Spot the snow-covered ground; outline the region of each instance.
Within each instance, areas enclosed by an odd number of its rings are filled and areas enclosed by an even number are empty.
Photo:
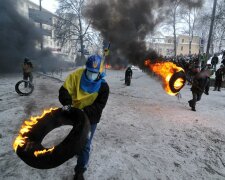
[[[191,99],[191,95],[190,86],[186,85],[181,91],[182,97],[181,99],[166,94],[162,88],[160,82],[150,77],[146,74],[140,71],[133,71],[133,78],[131,82],[131,86],[124,86],[124,71],[119,71],[107,70],[107,78],[110,88],[110,94],[108,102],[104,111],[93,140],[93,148],[88,169],[85,174],[86,180],[103,180],[107,179],[138,180],[171,180],[210,179],[225,179],[225,88],[221,92],[215,91],[211,91],[209,96],[203,95],[201,101],[197,103],[196,112],[190,111],[187,101]],[[73,180],[73,169],[76,163],[76,156],[57,168],[46,170],[41,170],[30,167],[21,160],[12,149],[12,143],[18,132],[23,121],[31,115],[37,115],[41,113],[43,109],[54,106],[61,107],[58,101],[58,90],[63,82],[48,77],[36,74],[34,78],[35,89],[32,95],[26,97],[17,95],[14,90],[14,86],[17,81],[21,79],[19,74],[5,75],[0,77],[0,133],[2,137],[0,135],[0,179],[39,180],[49,179],[52,180]],[[65,136],[68,132],[68,127],[62,127],[58,130],[50,133],[50,140],[58,137]],[[63,73],[61,79],[64,80],[68,73]]]

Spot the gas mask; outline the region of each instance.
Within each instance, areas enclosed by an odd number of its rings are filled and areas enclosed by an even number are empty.
[[[97,80],[99,73],[88,71],[90,70],[86,70],[86,76],[88,80],[93,81]]]

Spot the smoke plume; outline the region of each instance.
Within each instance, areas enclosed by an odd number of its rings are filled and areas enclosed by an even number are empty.
[[[1,0],[0,3],[0,73],[9,72],[21,71],[21,65],[25,57],[29,57],[34,65],[35,69],[40,68],[44,68],[47,70],[54,67],[57,60],[54,58],[49,50],[39,51],[37,49],[42,39],[41,33],[39,28],[35,27],[34,24],[24,17],[18,12],[18,7],[15,0]]]
[[[178,0],[107,0],[100,0],[96,1],[92,1],[87,7],[85,14],[86,18],[92,19],[92,25],[96,30],[100,31],[103,37],[111,42],[111,49],[110,49],[112,56],[110,59],[111,64],[120,61],[120,64],[126,63],[128,61],[133,64],[142,67],[144,63],[143,62],[146,58],[155,59],[159,56],[152,50],[146,48],[146,44],[145,39],[147,34],[154,31],[154,29],[166,16],[168,11],[172,10],[168,8],[169,4],[173,3]],[[191,7],[201,6],[203,0],[181,0],[181,4],[182,3]]]

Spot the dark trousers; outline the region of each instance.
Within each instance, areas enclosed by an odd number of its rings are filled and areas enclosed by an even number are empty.
[[[80,155],[79,155],[77,160],[77,164],[75,168],[75,172],[84,172],[87,168],[87,166],[89,159],[91,147],[92,139],[94,135],[95,129],[96,131],[97,124],[91,124],[91,128],[89,137],[87,138],[85,146],[82,151]]]
[[[125,76],[125,83],[126,85],[130,85],[131,80],[131,76]]]
[[[215,81],[214,90],[218,90],[216,89],[220,90],[222,83],[222,79],[215,79]]]
[[[29,73],[23,73],[23,80],[26,80],[31,82],[31,84],[33,80],[33,76],[31,72]],[[27,84],[29,83],[25,83],[25,87],[27,87]]]
[[[216,64],[213,64],[212,67],[214,70],[215,73],[216,71]]]
[[[202,93],[193,92],[192,90],[193,99],[192,97],[192,100],[189,101],[190,105],[191,106],[195,108],[196,104],[196,102],[201,100]]]

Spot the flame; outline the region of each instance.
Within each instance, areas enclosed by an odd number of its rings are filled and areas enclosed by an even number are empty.
[[[169,82],[173,74],[180,71],[185,71],[180,67],[176,66],[174,63],[170,62],[158,62],[153,64],[150,60],[146,60],[144,63],[145,66],[149,67],[149,69],[150,69],[162,78],[164,86],[164,90],[170,95],[175,96],[177,93],[172,92],[169,85]],[[179,78],[175,81],[174,86],[175,89],[180,89],[183,85],[184,84],[184,80],[181,78]]]
[[[177,89],[177,90],[181,88],[184,83],[184,80],[182,78],[178,78],[175,82],[174,84],[174,88]]]
[[[111,65],[109,64],[105,64],[105,68],[107,69],[111,69]]]
[[[31,115],[30,120],[25,120],[24,124],[22,125],[20,130],[19,133],[19,134],[16,138],[13,144],[13,148],[15,151],[16,153],[18,146],[23,147],[26,143],[28,138],[25,134],[31,131],[33,126],[38,123],[39,119],[40,120],[47,114],[54,110],[59,109],[57,108],[51,108],[47,110],[44,110],[43,114],[42,112],[42,115],[34,117],[32,117]],[[53,151],[54,147],[52,148],[47,150],[45,149],[42,151],[35,151],[34,154],[36,157],[40,154],[44,154],[44,153]]]
[[[47,154],[45,153],[52,152],[53,151],[55,147],[52,147],[52,148],[45,150],[47,149],[45,149],[41,151],[35,151],[34,154],[36,157],[40,155]]]

